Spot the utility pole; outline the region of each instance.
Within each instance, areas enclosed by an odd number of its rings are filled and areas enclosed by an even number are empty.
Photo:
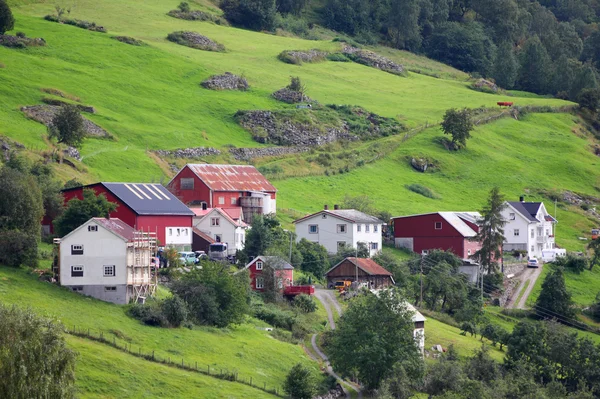
[[[421,254],[420,269],[420,301],[419,305],[422,306],[423,306],[423,266],[424,256],[425,255]]]

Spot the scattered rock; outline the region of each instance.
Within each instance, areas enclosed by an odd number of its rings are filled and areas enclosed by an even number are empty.
[[[229,25],[224,19],[214,15],[198,10],[193,10],[185,12],[178,10],[171,10],[166,14],[175,18],[194,21],[210,21],[220,25]]]
[[[337,384],[335,388],[331,390],[326,394],[318,396],[316,396],[312,399],[335,399],[343,397],[345,397],[345,394],[340,384]]]
[[[41,101],[46,104],[56,106],[61,106],[69,104],[71,105],[71,104],[65,101],[60,100],[47,97],[45,97],[41,99]],[[95,114],[96,112],[95,108],[91,106],[88,106],[79,104],[75,104],[79,111]]]
[[[27,117],[49,126],[50,126],[53,118],[60,110],[60,106],[48,105],[37,105],[33,106],[26,106],[21,108],[21,111],[25,113]],[[85,132],[90,136],[103,137],[110,137],[107,131],[86,118],[83,116]]]
[[[69,146],[68,148],[63,150],[63,154],[66,156],[76,159],[79,161],[81,161],[81,156],[79,152],[76,148]]]
[[[167,156],[178,158],[198,158],[211,155],[218,155],[222,152],[214,148],[208,147],[196,147],[194,148],[190,148],[171,150],[156,150],[155,153],[162,157],[169,157]]]
[[[278,59],[286,63],[300,65],[305,62],[308,63],[312,63],[325,61],[328,53],[326,52],[315,49],[306,51],[294,50],[284,50],[278,55]]]
[[[307,146],[295,146],[293,147],[278,147],[256,148],[231,148],[229,151],[233,156],[236,160],[245,161],[249,161],[255,158],[274,156],[282,156],[290,154],[301,153],[310,151],[311,148]]]
[[[412,158],[411,161],[411,166],[416,170],[420,172],[426,172],[427,168],[428,168],[428,164],[427,160],[422,158],[417,158],[419,159]]]
[[[8,35],[0,35],[0,45],[11,48],[22,48],[40,46],[46,46],[46,41],[42,38],[34,38],[20,37]]]
[[[93,22],[82,20],[67,18],[60,18],[54,15],[47,15],[43,18],[48,21],[75,26],[84,29],[97,32],[105,33],[108,31],[102,26],[100,26]]]
[[[485,79],[481,78],[472,83],[472,88],[476,90],[490,92],[494,92],[494,93],[498,92],[498,87],[495,83]]]
[[[111,38],[126,44],[137,46],[144,46],[146,45],[143,41],[136,39],[132,37],[124,36],[113,36]]]
[[[307,96],[302,93],[290,89],[286,87],[276,91],[271,95],[277,100],[291,104],[305,102],[315,102]]]
[[[406,72],[403,66],[398,64],[387,58],[379,55],[371,51],[361,49],[345,44],[343,48],[343,53],[355,62],[382,70],[393,74],[402,75]]]
[[[249,86],[247,80],[244,78],[233,74],[229,72],[226,72],[222,75],[215,75],[206,80],[201,83],[202,86],[208,89],[217,90],[239,90],[244,91],[248,90]]]
[[[197,49],[209,51],[221,52],[225,51],[225,47],[221,44],[217,43],[206,37],[202,35],[195,32],[187,31],[178,31],[176,32],[170,33],[167,37],[168,40],[178,44],[186,46]]]

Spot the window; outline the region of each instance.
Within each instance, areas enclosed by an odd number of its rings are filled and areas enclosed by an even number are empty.
[[[442,228],[442,222],[435,222],[434,226],[435,230],[441,230]]]
[[[104,290],[108,292],[111,291],[116,291],[117,286],[106,286],[105,285]]]
[[[231,205],[237,205],[237,198],[231,198]]]
[[[323,213],[322,215],[322,219],[326,219],[327,218],[327,214]]]
[[[278,277],[277,282],[278,289],[282,289],[283,287],[283,281],[280,277],[279,279]]]
[[[263,262],[261,261],[257,261],[256,264],[256,270],[263,270]]]
[[[467,253],[470,257],[471,253],[471,250],[469,249],[468,248]]]
[[[374,250],[378,250],[378,243],[370,243],[371,248],[369,249]]]
[[[530,233],[531,238],[534,238],[535,234],[535,229],[531,229],[531,233],[530,231],[531,235]]]
[[[309,234],[317,234],[318,232],[318,225],[309,225]]]
[[[262,277],[257,277],[256,280],[256,289],[263,289],[264,287],[264,278]]]
[[[97,232],[98,230],[98,226],[96,225],[89,225],[88,227],[88,231],[91,232]]]
[[[346,244],[346,242],[344,241],[338,241],[337,244],[337,249],[339,250],[345,248]]]
[[[216,242],[221,242],[222,238],[222,235],[220,234],[216,234],[215,237]]]
[[[104,277],[114,277],[115,275],[115,265],[104,265]]]
[[[220,205],[224,205],[225,203],[225,197],[220,197],[218,198],[218,202]]]
[[[515,213],[509,213],[509,220],[515,220]]]
[[[172,229],[171,228],[167,229],[169,230],[169,236],[172,236]]]
[[[346,233],[346,224],[338,224],[337,227],[337,233],[342,233],[340,234]]]
[[[77,292],[83,291],[83,286],[73,286],[71,287],[72,291]]]
[[[545,235],[548,236],[549,236],[549,229],[546,229],[545,231]]]
[[[535,250],[533,244],[531,247],[531,252],[535,252],[533,251]]]
[[[373,231],[376,232],[378,232],[378,225],[374,225],[373,227]]]
[[[180,229],[178,228],[176,229],[177,233],[177,236],[180,236]]]
[[[186,229],[182,229],[183,235],[186,236],[188,235],[188,230]]]
[[[220,218],[218,217],[215,217],[211,218],[211,226],[220,226]]]
[[[181,178],[180,181],[180,189],[183,190],[193,190],[194,188],[194,179],[192,178]]]
[[[357,232],[361,232],[361,224],[358,224],[357,227]]]
[[[71,266],[71,277],[83,277],[83,266],[81,265],[77,265],[79,266]]]
[[[71,255],[82,255],[84,254],[83,249],[83,245],[72,245],[71,248]]]
[[[368,232],[366,233],[370,232],[370,226],[371,225],[367,224],[365,226],[365,232]]]
[[[514,236],[519,236],[520,234],[520,233],[519,229],[514,229]]]

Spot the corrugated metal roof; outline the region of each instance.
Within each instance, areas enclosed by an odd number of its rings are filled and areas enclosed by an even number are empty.
[[[216,240],[211,237],[207,234],[203,232],[195,227],[193,227],[192,232],[193,230],[193,234],[195,234],[202,238],[206,241],[212,244],[216,242]]]
[[[241,218],[241,208],[238,208],[239,212],[232,211],[233,208],[209,208],[205,210],[197,208],[190,209],[202,220],[210,214],[214,212],[218,213],[232,224],[239,227],[244,227],[248,226]],[[237,216],[235,219],[232,215]]]
[[[103,182],[102,185],[139,215],[187,215],[192,216],[195,214],[190,209],[163,186],[159,184],[143,183],[121,183]]]
[[[326,275],[330,272],[336,268],[346,260],[347,260],[354,264],[366,273],[370,275],[377,275],[392,276],[392,273],[387,270],[378,264],[370,258],[365,258],[347,257],[327,271],[325,274]]]
[[[249,192],[253,191],[262,192],[276,192],[277,190],[254,166],[248,165],[231,165],[209,164],[186,164],[209,188],[215,191],[244,191]]]
[[[438,212],[440,216],[441,216],[464,237],[473,237],[477,235],[477,232],[470,227],[460,216],[462,214],[466,214],[470,216],[468,217],[476,219],[481,217],[479,213],[475,212],[462,213],[458,212]]]
[[[124,222],[117,218],[93,218],[93,221],[105,228],[120,236],[128,241],[133,241],[135,237],[135,229]]]
[[[362,223],[383,224],[385,223],[376,217],[369,215],[357,210],[351,209],[345,209],[341,210],[323,210],[296,220],[292,223],[296,223],[320,215],[324,213],[339,217],[352,223]]]

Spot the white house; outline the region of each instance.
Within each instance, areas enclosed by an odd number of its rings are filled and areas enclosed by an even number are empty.
[[[412,318],[414,325],[413,335],[415,342],[418,346],[421,354],[424,354],[425,342],[425,325],[426,318],[413,306],[407,302],[405,304],[409,311],[414,312]]]
[[[196,208],[192,208],[196,215],[193,220],[194,227],[212,238],[217,242],[228,243],[228,249],[235,253],[235,250],[240,250],[244,249],[246,232],[250,228],[243,220],[242,208],[212,208],[206,209]]]
[[[543,202],[524,202],[522,196],[518,202],[506,202],[506,206],[502,214],[506,222],[504,229],[505,241],[503,247],[503,251],[509,251],[520,250],[527,251],[528,257],[542,258],[542,251],[555,248],[554,225],[558,222],[547,211]]]
[[[304,238],[309,241],[318,243],[326,248],[329,253],[337,253],[338,249],[344,246],[357,248],[359,243],[366,245],[369,250],[369,257],[373,256],[381,250],[382,244],[382,228],[384,222],[375,217],[353,209],[339,209],[337,204],[333,210],[329,210],[327,206],[322,211],[315,213],[294,221],[296,235],[298,241]]]
[[[119,304],[123,304],[144,299],[156,291],[156,275],[152,261],[152,256],[156,248],[156,234],[137,231],[119,219],[92,218],[88,221],[61,239],[54,240],[59,246],[58,263],[55,267],[55,275],[61,285],[68,287],[76,292],[94,297],[98,299]]]

